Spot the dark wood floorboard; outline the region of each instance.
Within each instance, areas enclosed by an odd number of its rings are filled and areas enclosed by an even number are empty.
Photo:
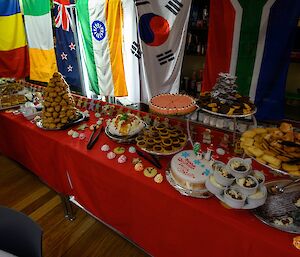
[[[76,218],[74,221],[65,220],[63,207],[59,195],[44,184],[32,173],[14,161],[0,154],[0,204],[17,210],[22,212],[29,216],[39,224],[43,230],[43,257],[97,257],[101,256],[114,257],[112,256],[123,257],[127,256],[134,257],[143,257],[148,255],[97,220],[79,208],[75,206]]]

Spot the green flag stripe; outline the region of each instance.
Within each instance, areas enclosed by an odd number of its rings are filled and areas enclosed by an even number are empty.
[[[101,93],[99,91],[97,74],[95,64],[93,45],[91,32],[90,29],[90,21],[88,4],[88,0],[80,0],[76,1],[76,7],[79,14],[78,17],[80,23],[83,36],[84,39],[83,42],[85,52],[86,62],[89,77],[90,83],[90,90],[97,94]]]
[[[39,16],[44,15],[50,12],[50,1],[48,0],[21,0],[23,1],[23,5],[24,15]]]
[[[243,95],[249,95],[249,94],[254,67],[259,33],[262,12],[263,8],[267,1],[267,0],[256,0],[254,5],[250,0],[239,0],[240,4],[242,7],[243,11],[241,28],[237,66],[236,72],[237,78],[237,83],[239,92]]]

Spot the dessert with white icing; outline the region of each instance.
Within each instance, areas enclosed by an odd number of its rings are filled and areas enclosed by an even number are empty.
[[[117,155],[113,152],[109,152],[108,154],[107,152],[107,158],[110,159],[114,159],[116,156]]]
[[[106,152],[110,150],[110,148],[107,144],[103,144],[105,145],[102,145],[101,150],[102,151]]]
[[[175,181],[184,188],[189,189],[205,189],[205,182],[208,178],[212,172],[208,161],[199,159],[192,150],[187,150],[178,153],[172,158],[170,172]]]

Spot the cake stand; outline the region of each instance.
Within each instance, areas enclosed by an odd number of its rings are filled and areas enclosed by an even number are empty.
[[[205,108],[201,108],[201,110],[207,113],[217,116],[225,118],[233,119],[234,126],[233,131],[233,145],[235,145],[237,137],[237,119],[240,118],[244,118],[251,117],[253,122],[254,127],[256,128],[257,126],[257,121],[254,114],[258,111],[257,110],[256,107],[251,113],[247,114],[239,114],[241,115],[236,114],[230,115],[219,113],[214,112],[206,109]]]

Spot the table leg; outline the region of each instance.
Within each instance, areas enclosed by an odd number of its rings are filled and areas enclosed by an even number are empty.
[[[69,196],[61,194],[60,195],[63,205],[64,209],[65,217],[66,218],[71,221],[75,220],[75,214],[73,210],[72,204],[70,200]]]

